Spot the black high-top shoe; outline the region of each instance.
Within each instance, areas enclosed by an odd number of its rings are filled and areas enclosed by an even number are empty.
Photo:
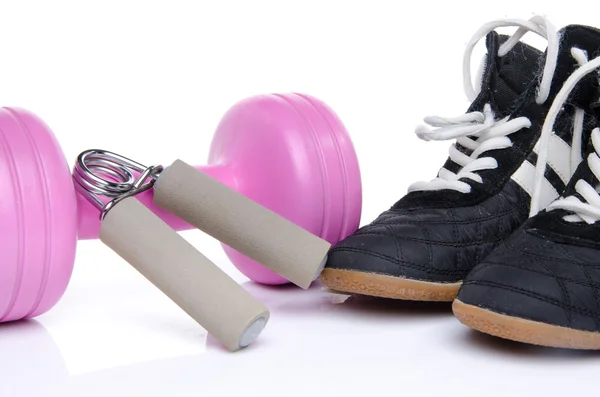
[[[561,198],[530,219],[509,238],[503,242],[468,275],[453,305],[454,314],[464,323],[478,330],[501,337],[534,344],[567,348],[600,349],[600,129],[595,128],[590,139],[583,133],[583,161],[573,176]],[[570,105],[580,106],[592,96],[597,102],[599,94],[596,68],[600,67],[600,58],[596,58],[583,66],[570,77],[555,100],[552,110],[560,110],[566,98]],[[595,52],[588,51],[590,58],[600,56],[600,30],[591,30],[586,33],[593,38],[599,50]],[[588,72],[591,79],[584,78],[577,86],[573,84]],[[544,132],[549,139],[554,139],[549,126]],[[580,85],[595,86],[596,92],[591,91]],[[573,86],[575,94],[569,94]]]
[[[468,273],[500,243],[526,221],[531,211],[532,194],[537,207],[544,208],[561,194],[581,159],[580,155],[572,154],[578,150],[582,134],[589,134],[595,119],[589,112],[591,99],[583,91],[576,100],[565,104],[554,125],[556,132],[542,151],[538,142],[543,124],[553,100],[565,81],[585,59],[585,51],[592,54],[599,42],[595,32],[586,27],[570,26],[557,33],[547,20],[537,17],[529,21],[501,21],[485,25],[470,42],[465,55],[468,60],[473,45],[491,29],[514,24],[522,27],[509,39],[492,32],[487,35],[487,58],[480,89],[466,115],[452,119],[429,116],[425,121],[436,129],[421,127],[416,131],[420,138],[427,140],[457,139],[450,149],[450,156],[434,181],[414,183],[408,194],[374,221],[339,243],[331,251],[321,279],[329,288],[346,292],[399,299],[437,301],[452,301]],[[548,49],[544,54],[518,41],[528,29],[548,38]],[[535,184],[538,156],[548,158],[539,184]],[[468,95],[475,96],[470,85],[470,74],[465,74],[465,86]],[[578,136],[572,149],[574,131]]]

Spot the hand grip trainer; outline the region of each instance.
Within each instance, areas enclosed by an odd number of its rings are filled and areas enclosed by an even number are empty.
[[[132,196],[119,202],[106,215],[100,228],[100,239],[163,292],[211,334],[232,351],[248,346],[261,332],[269,318],[269,310],[192,246]]]
[[[303,288],[307,288],[322,270],[330,244],[262,206],[181,161],[177,160],[160,174],[154,187],[154,204],[174,214],[224,243],[249,257]]]
[[[73,171],[75,187],[99,212],[101,240],[128,262],[227,347],[233,351],[246,346],[252,342],[262,330],[268,318],[268,310],[152,212],[134,197],[152,188],[164,168],[159,165],[145,166],[121,155],[101,150],[86,150],[79,155]]]

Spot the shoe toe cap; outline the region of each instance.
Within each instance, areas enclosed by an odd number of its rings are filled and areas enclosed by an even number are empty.
[[[338,243],[329,253],[325,268],[371,273],[417,280],[441,282],[457,282],[465,275],[455,271],[450,271],[444,266],[437,267],[432,264],[430,251],[425,247],[389,234],[381,233],[379,234],[355,234]]]
[[[398,275],[399,265],[399,259],[397,253],[389,248],[395,245],[392,236],[382,235],[365,235],[357,234],[348,237],[330,250],[325,268],[349,270],[390,275]]]
[[[486,260],[475,268],[464,281],[458,293],[457,300],[465,304],[489,310],[496,313],[557,326],[567,327],[590,331],[597,331],[599,321],[594,311],[587,307],[590,297],[585,296],[590,291],[584,291],[557,278],[555,274],[549,274],[542,264],[515,260],[511,263],[501,264],[488,262],[494,259],[494,252]]]

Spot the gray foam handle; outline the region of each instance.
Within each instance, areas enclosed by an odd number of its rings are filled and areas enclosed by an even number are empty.
[[[330,244],[270,210],[181,161],[177,160],[161,173],[154,187],[154,203],[177,216],[229,246],[274,271],[302,288],[307,288],[322,270]]]
[[[142,274],[232,352],[250,344],[262,330],[269,317],[269,311],[250,294],[136,199],[131,197],[120,202],[109,211],[102,223],[100,231],[100,239]]]

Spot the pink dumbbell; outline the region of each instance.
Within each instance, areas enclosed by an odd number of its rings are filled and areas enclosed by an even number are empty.
[[[338,118],[326,105],[313,97],[297,94],[273,94],[254,97],[241,101],[228,111],[219,124],[212,143],[208,165],[197,169],[316,235],[333,244],[355,231],[360,220],[361,196],[360,176],[356,156],[347,132]],[[21,109],[1,108],[0,115],[0,225],[4,234],[0,244],[0,322],[37,316],[50,309],[62,296],[71,275],[77,239],[98,238],[100,225],[98,210],[82,195],[74,190],[70,168],[55,138],[47,126],[33,114]],[[288,280],[225,245],[227,256],[239,270],[254,281],[269,284],[283,284]],[[147,191],[135,196],[174,229],[183,230],[192,226],[153,204],[153,191]]]

